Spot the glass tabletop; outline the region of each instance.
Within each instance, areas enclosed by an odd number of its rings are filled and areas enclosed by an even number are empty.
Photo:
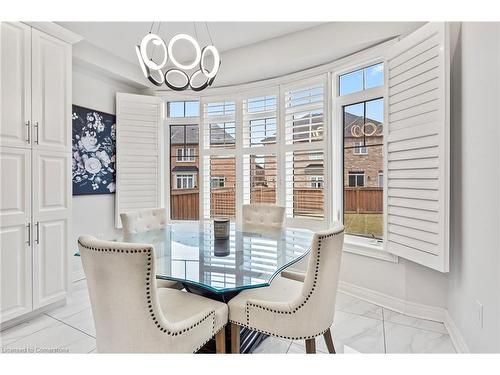
[[[156,254],[156,270],[157,278],[178,281],[189,284],[193,284],[217,293],[224,293],[269,285],[275,275],[307,254],[309,250],[313,234],[310,230],[294,228],[271,229],[248,226],[239,231],[231,223],[229,240],[214,239],[213,221],[188,221],[171,223],[165,228],[132,235],[124,235],[112,240],[125,242],[154,244]]]

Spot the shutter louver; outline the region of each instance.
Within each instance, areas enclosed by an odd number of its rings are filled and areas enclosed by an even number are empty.
[[[164,105],[160,98],[149,96],[118,93],[116,107],[117,115],[116,138],[117,157],[116,184],[116,200],[115,204],[116,214],[115,224],[117,228],[121,228],[120,213],[143,209],[163,207],[163,135],[162,122],[164,115]]]
[[[384,227],[386,247],[389,252],[442,272],[448,272],[449,254],[449,75],[449,48],[447,26],[443,23],[429,23],[400,41],[391,49],[386,64],[386,81],[387,89],[386,112],[386,125],[384,139],[386,188],[385,195]]]
[[[297,89],[286,92],[285,99],[285,138],[286,144],[293,144],[305,142],[314,142],[323,140],[324,128],[324,85],[321,83],[311,87]]]

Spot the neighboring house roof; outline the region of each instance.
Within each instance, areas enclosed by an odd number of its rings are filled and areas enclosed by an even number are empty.
[[[196,166],[175,166],[172,170],[172,172],[189,172],[193,173],[194,172],[198,172],[198,167]]]
[[[171,126],[171,145],[195,144],[199,144],[199,133],[197,125],[187,126]]]
[[[319,173],[323,173],[324,164],[319,164],[315,163],[317,164],[310,164],[305,167],[305,173],[313,175]]]
[[[231,144],[235,143],[235,140],[233,136],[225,131],[224,129],[217,124],[210,124],[210,144]]]
[[[195,145],[199,143],[199,133],[197,125],[188,126],[171,126],[171,137],[170,139],[171,145],[178,145],[191,144]],[[233,136],[225,131],[222,127],[217,124],[211,124],[210,139],[211,144],[231,144],[236,142]]]

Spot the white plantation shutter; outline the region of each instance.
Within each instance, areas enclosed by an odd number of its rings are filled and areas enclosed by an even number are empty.
[[[160,98],[149,96],[117,93],[116,111],[117,115],[116,137],[117,157],[116,184],[116,200],[115,204],[116,214],[115,224],[117,228],[121,228],[120,213],[142,209],[163,207],[163,132],[164,104]]]
[[[292,144],[304,142],[315,142],[323,140],[324,128],[324,85],[322,82],[316,84],[287,91],[285,95],[285,138],[286,144]]]
[[[325,224],[325,219],[328,215],[327,208],[325,204],[325,184],[327,171],[326,164],[326,128],[327,120],[326,115],[327,101],[325,77],[321,76],[302,83],[283,88],[284,94],[283,102],[284,110],[284,141],[283,150],[285,170],[284,175],[285,202],[287,222],[293,225],[310,226],[317,228]]]
[[[443,23],[430,23],[417,30],[397,43],[391,50],[385,64],[387,92],[386,107],[386,124],[384,138],[386,188],[385,195],[386,205],[384,223],[386,245],[389,252],[442,272],[447,272],[449,265],[449,101],[449,47],[447,26]]]

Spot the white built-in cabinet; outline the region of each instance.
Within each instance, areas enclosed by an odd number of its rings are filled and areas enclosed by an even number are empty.
[[[71,199],[71,45],[22,23],[10,23],[2,22],[0,32],[1,63],[0,68],[0,143],[1,191],[0,224],[1,319],[2,323],[64,299],[69,288],[69,275]]]

